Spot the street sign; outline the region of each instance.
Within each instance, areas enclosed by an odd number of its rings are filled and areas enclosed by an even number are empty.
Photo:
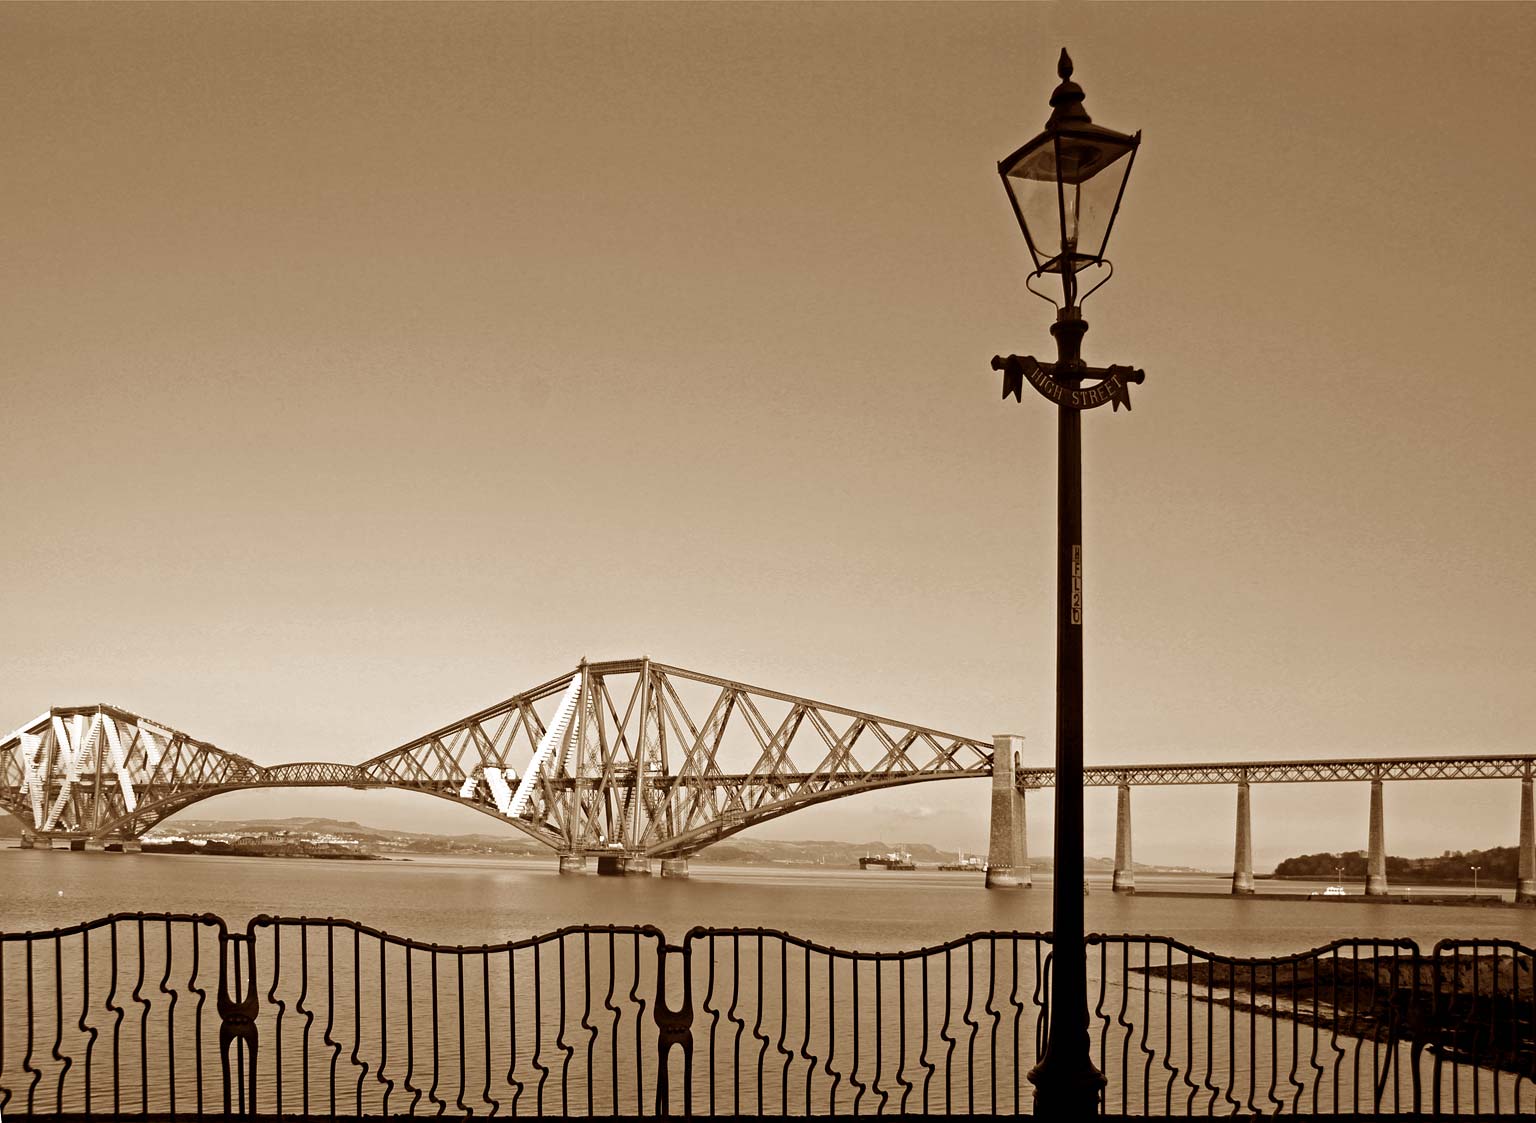
[[[1080,410],[1089,409],[1111,402],[1116,411],[1123,405],[1129,411],[1131,407],[1128,388],[1130,383],[1141,384],[1144,380],[1144,371],[1127,366],[1112,366],[1104,368],[1078,367],[1072,371],[1071,378],[1102,379],[1090,387],[1074,387],[1057,376],[1057,364],[1040,362],[1031,356],[995,356],[991,364],[993,369],[1003,372],[1003,397],[1013,396],[1021,402],[1023,384],[1026,380],[1043,396],[1057,404]]]

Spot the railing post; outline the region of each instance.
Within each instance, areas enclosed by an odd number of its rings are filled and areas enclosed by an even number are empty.
[[[256,1074],[258,1041],[256,1029],[257,996],[254,942],[250,934],[229,933],[220,919],[219,924],[220,967],[217,1009],[220,1020],[219,1045],[223,1090],[224,1114],[229,1115],[256,1114]]]
[[[690,941],[686,936],[681,947],[660,942],[657,946],[658,961],[653,1018],[658,1029],[656,1115],[660,1117],[678,1114],[692,1116],[692,1043],[691,1026],[693,1018],[691,959]],[[667,966],[669,953],[679,954],[682,965],[683,992],[681,1005],[675,1009],[670,1006],[667,994]],[[684,1063],[681,1113],[673,1109],[669,1055],[674,1044],[681,1047]]]

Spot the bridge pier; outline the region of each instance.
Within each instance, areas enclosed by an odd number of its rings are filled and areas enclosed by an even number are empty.
[[[660,874],[661,878],[684,879],[689,878],[689,869],[688,858],[666,858],[661,860],[660,867]]]
[[[36,845],[35,838],[30,832],[23,832],[19,841],[19,848],[27,850],[33,849]]]
[[[83,841],[82,850],[89,852],[105,852],[106,846],[106,840],[99,838],[88,838]]]
[[[602,876],[651,876],[651,859],[645,855],[625,853],[600,853],[597,857],[597,875]]]
[[[1124,781],[1117,788],[1117,818],[1115,863],[1112,881],[1112,891],[1119,893],[1135,893],[1135,886],[1132,851],[1130,785]]]
[[[585,853],[567,853],[559,855],[559,874],[566,875],[583,874],[587,872],[587,862]]]
[[[1536,802],[1533,798],[1533,777],[1529,769],[1521,781],[1521,791],[1518,863],[1516,897],[1517,902],[1536,903]]]
[[[1374,778],[1371,782],[1370,803],[1367,876],[1365,896],[1385,896],[1388,892],[1384,835],[1384,815],[1382,781]]]
[[[1024,738],[1016,735],[998,734],[993,739],[991,810],[989,849],[984,886],[989,889],[1014,889],[1024,887],[1015,870],[1021,864],[1018,844],[1022,834],[1022,825],[1016,812],[1023,804],[1016,787],[1016,754],[1021,750]]]
[[[1251,895],[1255,893],[1252,862],[1250,786],[1245,778],[1240,780],[1237,789],[1236,835],[1232,895]]]
[[[142,847],[140,840],[136,838],[122,839],[120,852],[126,854],[134,854],[141,853]]]

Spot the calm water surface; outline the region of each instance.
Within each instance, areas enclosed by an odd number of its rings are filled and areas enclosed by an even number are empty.
[[[0,930],[17,931],[56,927],[121,911],[216,913],[237,927],[259,913],[346,917],[407,937],[444,943],[497,943],[580,923],[654,924],[675,941],[694,925],[776,928],[838,947],[865,950],[913,948],[984,930],[1049,931],[1050,880],[1038,875],[1033,890],[987,892],[976,874],[962,873],[714,867],[694,862],[691,879],[561,877],[550,861],[449,856],[377,862],[39,851],[0,848]],[[1109,893],[1107,879],[1090,879],[1094,890],[1085,902],[1088,931],[1170,935],[1207,950],[1242,955],[1275,955],[1302,950],[1341,936],[1410,937],[1426,949],[1445,937],[1503,937],[1536,946],[1536,910],[1371,903],[1358,899],[1307,902],[1257,898],[1123,896]],[[1223,878],[1137,874],[1142,890],[1223,891]],[[1324,883],[1288,882],[1272,891],[1319,891]]]

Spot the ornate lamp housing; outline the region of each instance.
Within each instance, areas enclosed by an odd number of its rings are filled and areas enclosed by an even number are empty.
[[[1057,67],[1061,82],[1049,99],[1054,111],[1042,132],[998,164],[999,172],[1035,264],[1036,274],[1060,273],[1068,305],[1074,304],[1076,272],[1102,263],[1141,135],[1129,136],[1094,124],[1082,105],[1085,94],[1071,79],[1073,64],[1064,48]]]

